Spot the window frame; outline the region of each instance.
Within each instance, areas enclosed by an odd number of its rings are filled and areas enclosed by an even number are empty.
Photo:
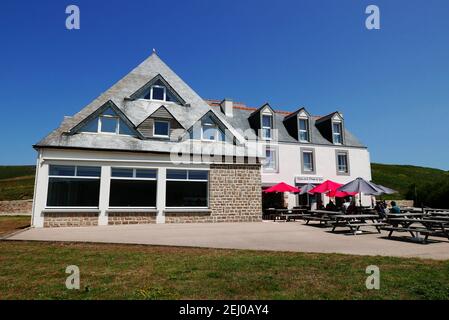
[[[166,100],[167,94],[167,88],[165,86],[157,85],[152,85],[150,89],[150,94],[151,100],[156,101],[168,101]],[[153,96],[153,88],[163,89],[163,99],[155,99]]]
[[[47,192],[45,204],[45,209],[59,209],[64,210],[69,209],[81,209],[83,210],[88,209],[98,209],[100,204],[101,183],[101,179],[102,171],[103,170],[102,166],[94,166],[78,165],[56,164],[48,164],[47,188]],[[92,180],[100,180],[99,192],[98,201],[98,206],[48,206],[48,197],[49,183],[51,178],[62,179],[69,178],[69,179]],[[59,166],[74,167],[74,175],[53,175],[49,172],[51,172],[51,166]],[[100,176],[78,176],[78,167],[91,167],[100,168]]]
[[[278,153],[278,148],[277,148],[273,146],[266,146],[265,149],[265,156],[268,150],[274,154],[272,157],[272,158],[274,162],[274,167],[267,167],[266,168],[265,163],[262,167],[264,173],[277,173],[278,171],[278,165],[279,163],[278,158],[279,160]]]
[[[218,142],[225,142],[225,134],[221,129],[216,123],[202,123],[201,126],[201,141]],[[216,130],[215,133],[215,138],[214,140],[208,139],[204,137],[204,127],[212,128]],[[219,138],[222,133],[223,135],[224,140],[219,139]]]
[[[335,145],[343,145],[344,141],[343,136],[343,122],[341,121],[332,121],[332,140]],[[334,129],[334,125],[338,125],[339,127],[340,132],[336,132]],[[339,136],[340,142],[336,142],[335,136]]]
[[[156,168],[142,168],[130,167],[110,166],[110,180],[125,180],[148,181],[156,181],[156,201],[155,206],[146,206],[142,207],[132,206],[110,206],[110,195],[108,201],[108,209],[126,209],[130,210],[137,209],[156,209],[157,205],[158,189],[157,182],[159,179],[159,170]],[[132,177],[114,177],[112,173],[113,169],[128,169],[133,171]],[[154,170],[156,173],[156,178],[137,177],[137,170]],[[109,186],[109,195],[110,193],[111,183]]]
[[[261,119],[261,136],[263,140],[270,141],[273,139],[273,135],[272,134],[273,128],[274,118],[273,114],[263,113],[262,112]],[[270,118],[270,126],[265,126],[264,123],[264,117],[266,117]],[[264,133],[266,132],[269,132],[269,137],[266,137]]]
[[[316,174],[316,163],[315,150],[312,148],[300,148],[301,158],[301,170],[302,174]],[[312,168],[310,171],[305,169],[304,154],[307,153],[311,154]]]
[[[165,202],[165,208],[170,210],[173,209],[209,209],[210,205],[210,170],[206,169],[171,169],[167,168],[165,183],[165,189],[167,189],[167,182],[169,181],[182,182],[200,182],[202,183],[207,182],[207,202],[206,206],[183,206],[179,207],[173,206],[168,206],[167,203],[167,193],[166,191]],[[168,172],[170,171],[187,171],[186,179],[178,179],[168,178]],[[203,171],[207,172],[207,180],[201,179],[189,179],[190,173],[190,171]]]
[[[350,168],[349,151],[347,150],[337,150],[335,151],[336,157],[336,171],[337,175],[346,176],[350,175]],[[342,156],[343,154],[346,158],[346,171],[340,171],[339,164],[339,156]]]
[[[153,124],[153,137],[162,138],[169,138],[170,136],[170,130],[171,126],[170,125],[170,121],[168,120],[164,120],[154,119]],[[155,133],[156,131],[156,122],[166,123],[167,125],[167,135],[160,135]]]
[[[310,143],[310,132],[309,119],[304,117],[298,117],[298,138],[299,142],[308,143]],[[301,132],[305,132],[307,136],[307,140],[302,140],[301,137]],[[304,121],[306,125],[306,129],[305,130],[301,129],[300,123],[302,122],[300,121]]]

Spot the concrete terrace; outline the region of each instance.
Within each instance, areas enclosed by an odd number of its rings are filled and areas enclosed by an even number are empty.
[[[259,222],[261,223],[171,224],[158,224],[105,226],[66,228],[33,228],[9,237],[8,240],[53,241],[86,242],[159,245],[237,249],[287,251],[325,253],[336,253],[358,255],[409,257],[414,257],[444,260],[449,258],[449,240],[440,237],[437,242],[426,244],[413,243],[408,241],[392,240],[386,238],[387,233],[370,233],[353,236],[342,233],[331,233],[330,230],[310,225],[305,225],[301,222]]]

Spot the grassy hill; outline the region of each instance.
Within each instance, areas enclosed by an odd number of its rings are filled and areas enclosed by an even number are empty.
[[[0,201],[8,200],[12,200],[31,199],[33,196],[34,188],[35,170],[35,166],[0,166]]]
[[[405,199],[410,187],[414,185],[420,186],[428,184],[434,184],[439,182],[444,183],[449,182],[449,172],[442,170],[430,168],[407,165],[395,165],[372,163],[371,167],[372,169],[372,178],[373,182],[392,188],[400,192],[397,194],[392,195],[388,198]]]

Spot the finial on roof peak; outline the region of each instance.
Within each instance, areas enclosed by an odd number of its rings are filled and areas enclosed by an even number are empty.
[[[157,54],[155,47],[154,49],[153,47],[152,52],[153,54]]]

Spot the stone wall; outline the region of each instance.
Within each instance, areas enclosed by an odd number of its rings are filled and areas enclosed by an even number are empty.
[[[150,212],[109,212],[108,215],[108,224],[111,225],[136,224],[149,224],[156,223],[156,213]]]
[[[412,200],[386,200],[388,207],[391,207],[391,202],[394,201],[396,202],[397,206],[402,207],[414,207],[414,201]]]
[[[261,176],[260,171],[260,165],[244,164],[214,164],[210,166],[209,181],[209,200],[210,214],[198,213],[167,213],[165,219],[166,223],[186,223],[209,222],[254,222],[262,220]]]
[[[10,215],[19,214],[27,214],[31,215],[32,209],[32,201],[34,200],[16,200],[14,201],[0,201],[0,214],[6,214]]]
[[[51,213],[44,213],[44,227],[72,227],[93,226],[98,226],[98,213]]]

